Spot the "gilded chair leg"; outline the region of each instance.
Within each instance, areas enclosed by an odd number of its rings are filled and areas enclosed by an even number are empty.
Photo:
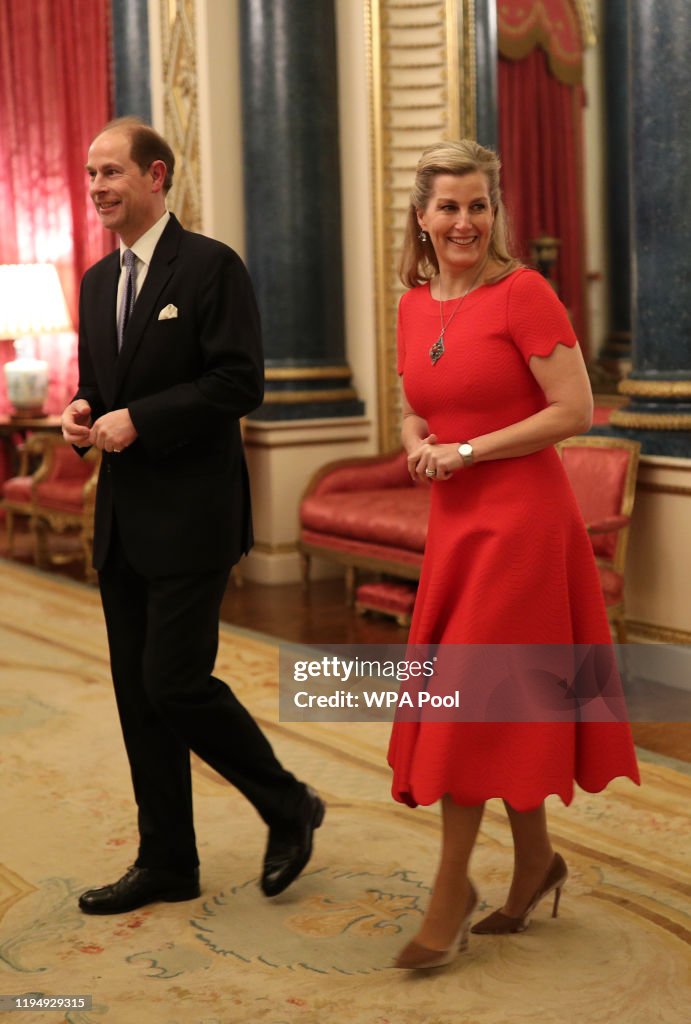
[[[616,621],[615,626],[616,624],[617,639],[619,644],[626,644],[628,635],[627,632],[625,616],[622,614]]]
[[[92,565],[93,549],[93,537],[83,531],[80,533],[84,564],[84,574],[86,582],[91,583],[96,583],[97,579],[97,575]]]
[[[39,568],[43,570],[47,569],[49,561],[45,524],[38,518],[32,517],[30,526],[33,539],[33,544],[34,564]]]

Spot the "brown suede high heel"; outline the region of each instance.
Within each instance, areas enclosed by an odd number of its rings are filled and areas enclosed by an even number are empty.
[[[522,932],[527,928],[531,915],[541,900],[552,891],[555,893],[552,914],[553,919],[557,917],[561,891],[568,876],[568,870],[564,860],[559,853],[555,853],[549,869],[542,883],[532,898],[523,914],[518,917],[511,917],[498,910],[494,912],[474,925],[471,930],[475,934],[502,934]]]
[[[393,965],[395,968],[411,970],[437,968],[450,964],[457,954],[467,949],[470,929],[470,922],[478,902],[478,894],[470,882],[470,895],[465,914],[457,934],[449,948],[442,950],[431,949],[413,940],[408,943],[398,955]]]

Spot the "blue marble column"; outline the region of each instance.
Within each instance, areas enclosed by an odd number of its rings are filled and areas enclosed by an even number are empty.
[[[628,406],[612,415],[612,423],[641,435],[646,452],[691,457],[691,263],[689,245],[691,234],[691,64],[687,58],[691,33],[691,7],[687,0],[628,0],[629,35],[630,161],[632,251],[632,294],[633,368],[628,379],[620,383],[620,390],[631,397]]]
[[[498,40],[496,0],[475,0],[476,69],[477,73],[476,82],[476,139],[482,145],[496,150],[498,146],[498,74],[497,70],[498,50]]]
[[[360,415],[364,409],[352,387],[345,354],[336,46],[334,0],[240,0],[247,263],[254,283],[263,323],[267,388],[264,404],[252,418],[273,420]]]
[[[609,271],[611,313],[610,332],[599,355],[600,361],[621,377],[621,363],[630,365],[631,353],[631,244],[630,221],[629,142],[628,10],[628,0],[608,0],[603,10],[604,90],[607,148],[606,181]]]
[[[113,51],[115,88],[114,105],[115,116],[135,115],[150,123],[151,119],[150,70],[147,0],[112,0]]]

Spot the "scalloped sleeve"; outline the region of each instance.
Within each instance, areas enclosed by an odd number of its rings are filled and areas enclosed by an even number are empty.
[[[552,353],[557,344],[561,343],[573,348],[578,342],[564,305],[544,278],[537,271],[525,269],[516,273],[508,295],[508,328],[511,339],[521,353],[526,363],[534,355],[545,357]]]

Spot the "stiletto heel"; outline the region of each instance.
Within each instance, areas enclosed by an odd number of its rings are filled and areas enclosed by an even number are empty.
[[[454,940],[449,948],[442,950],[430,949],[412,939],[397,956],[393,966],[397,968],[410,970],[438,968],[451,963],[456,956],[467,949],[469,941],[470,923],[478,902],[478,896],[474,886],[470,882],[470,895],[465,914]]]
[[[568,876],[568,870],[565,862],[559,853],[555,853],[549,869],[542,883],[530,901],[523,914],[517,917],[511,917],[498,910],[494,912],[473,926],[471,930],[474,934],[503,934],[520,932],[525,930],[529,924],[530,916],[542,899],[551,892],[555,893],[552,914],[552,918],[557,917],[562,888]]]
[[[458,952],[465,952],[467,949],[469,944],[470,928],[470,920],[468,916],[464,922],[460,935],[458,946]],[[471,913],[474,911],[477,901],[476,899]]]

